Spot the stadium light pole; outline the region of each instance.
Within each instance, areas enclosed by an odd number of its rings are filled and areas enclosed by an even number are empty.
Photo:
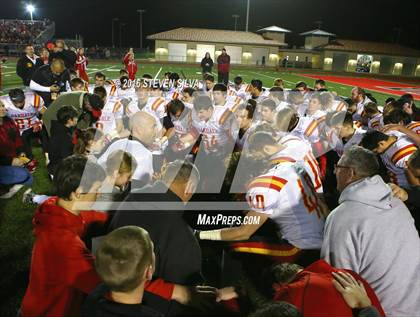
[[[119,42],[120,49],[122,46],[122,28],[128,23],[120,23],[119,28],[119,38],[120,44]]]
[[[237,21],[240,16],[236,14],[232,15],[232,16],[234,19],[234,29],[236,32],[237,28]]]
[[[246,27],[245,31],[248,32],[249,22],[249,18],[250,4],[250,0],[247,0],[247,7],[246,22]]]
[[[142,14],[147,11],[146,10],[140,9],[137,10],[138,14],[139,12],[139,17],[140,33],[140,50],[142,50],[143,46],[143,41],[142,36],[143,38],[142,31]]]
[[[114,33],[114,22],[118,21],[118,18],[113,18],[112,21],[112,47],[115,48]]]
[[[30,14],[31,21],[33,22],[33,13],[35,10],[35,9],[34,5],[30,4],[29,3],[26,7],[26,9]]]

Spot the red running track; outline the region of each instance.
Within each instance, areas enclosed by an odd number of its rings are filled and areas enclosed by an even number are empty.
[[[400,96],[404,94],[409,93],[413,95],[416,100],[420,100],[420,86],[394,82],[388,81],[379,80],[370,78],[357,77],[335,76],[322,75],[306,74],[301,74],[303,76],[315,79],[322,79],[329,82],[351,86],[357,86],[373,91],[380,92],[388,94]]]

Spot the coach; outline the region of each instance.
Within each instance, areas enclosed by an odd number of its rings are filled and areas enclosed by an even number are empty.
[[[217,60],[218,66],[218,81],[219,83],[223,83],[227,86],[229,82],[230,59],[230,57],[227,53],[225,48],[222,49],[222,54],[218,56]]]
[[[60,93],[65,91],[70,90],[69,84],[70,80],[70,76],[69,72],[66,68],[63,60],[59,59],[54,59],[50,65],[44,65],[37,69],[34,74],[30,82],[30,88],[35,91],[43,98],[44,102],[47,107],[56,99]]]
[[[153,242],[156,256],[156,276],[162,278],[166,281],[184,285],[194,285],[201,281],[201,250],[192,230],[183,218],[184,210],[166,210],[158,203],[162,203],[181,206],[189,201],[199,181],[199,172],[194,165],[185,161],[177,160],[168,164],[162,173],[162,181],[132,192],[125,201],[128,205],[132,204],[133,208],[123,208],[117,211],[111,223],[111,230],[128,225],[134,225],[139,226],[147,230]],[[141,202],[153,204],[149,210],[138,210],[137,206],[143,206]]]
[[[34,54],[34,47],[31,45],[27,45],[25,48],[25,54],[17,61],[16,70],[17,75],[22,79],[24,86],[29,86],[31,78],[34,73],[36,69],[43,65],[42,61],[39,57]]]

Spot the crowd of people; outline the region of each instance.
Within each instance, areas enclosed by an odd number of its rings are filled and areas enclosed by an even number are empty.
[[[0,20],[0,43],[24,44],[33,42],[36,37],[45,29],[46,25],[50,22],[46,21],[38,21],[16,20]]]
[[[82,49],[72,54],[60,40],[52,53],[22,77],[27,89],[14,88],[0,98],[0,185],[7,198],[23,186],[31,186],[34,171],[40,164],[31,151],[35,140],[42,145],[48,174],[54,186],[54,193],[35,193],[29,188],[24,195],[24,202],[35,206],[33,222],[35,236],[28,286],[18,315],[23,317],[52,316],[314,316],[415,317],[420,309],[420,241],[418,232],[420,203],[420,110],[409,93],[381,104],[361,87],[354,87],[347,99],[331,91],[321,78],[312,85],[301,81],[292,89],[286,89],[280,77],[267,89],[258,77],[247,83],[238,75],[231,81],[223,74],[217,81],[210,72],[192,87],[176,73],[138,75],[134,55],[130,50],[124,57],[125,69],[121,69],[119,78],[108,78],[101,72],[96,72],[92,83],[84,76],[87,62]],[[24,57],[34,59],[28,46]]]

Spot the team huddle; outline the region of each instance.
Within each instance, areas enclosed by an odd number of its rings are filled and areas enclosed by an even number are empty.
[[[26,191],[24,202],[40,205],[34,217],[36,237],[29,285],[21,309],[21,316],[62,316],[81,307],[81,302],[75,303],[73,289],[90,294],[82,309],[83,316],[114,316],[111,301],[141,286],[148,295],[179,303],[182,308],[174,308],[145,297],[145,305],[164,312],[141,311],[140,316],[232,315],[245,316],[325,316],[351,316],[355,309],[373,309],[362,316],[414,316],[419,309],[418,279],[420,267],[418,228],[418,205],[401,197],[420,185],[419,168],[420,116],[412,95],[404,95],[398,99],[390,98],[382,105],[360,87],[354,87],[349,98],[330,92],[322,79],[316,80],[312,88],[305,82],[298,82],[294,89],[285,89],[280,77],[267,89],[258,77],[247,83],[238,75],[228,85],[216,82],[213,74],[205,73],[197,86],[186,85],[178,73],[142,74],[139,85],[131,85],[133,77],[123,68],[118,79],[108,78],[101,72],[95,73],[93,85],[78,72],[69,70],[60,58],[36,70],[26,91],[16,87],[0,98],[0,114],[7,131],[0,155],[4,164],[13,167],[15,184],[30,184],[38,163],[32,151],[34,140],[40,142],[46,161],[48,173],[57,190],[56,196]],[[74,202],[87,203],[88,208],[99,212],[74,211],[84,221],[75,234],[84,257],[79,269],[76,262],[69,263],[67,277],[47,291],[45,287],[66,262],[42,255],[49,249],[47,237],[57,229],[41,233],[50,222],[46,215],[57,216],[63,210],[75,210]],[[197,210],[189,221],[163,215],[147,218],[152,207],[140,207],[145,200],[158,204],[168,190],[176,196],[170,202],[238,202],[248,205],[244,210],[220,210],[219,214],[253,217],[259,220],[252,223],[240,221],[229,227],[217,224],[201,226],[196,221],[205,212]],[[227,279],[231,283],[216,290],[185,287],[203,283],[201,250],[220,249],[216,241],[227,241],[223,252],[246,255],[231,260],[240,262],[244,272]],[[80,238],[89,222],[111,222],[109,233],[99,246],[96,261]],[[340,208],[352,202],[351,212],[391,210],[385,223],[355,215],[340,223]],[[341,297],[346,287],[366,287],[368,305],[353,307]],[[269,281],[264,305],[258,305],[249,285],[259,280],[256,269]],[[142,271],[140,275],[125,280],[114,261],[133,261]],[[394,239],[385,255],[365,240],[381,243]],[[132,202],[141,212],[134,215],[126,204],[116,208],[120,202]],[[81,255],[78,250],[68,250],[70,255],[58,255],[72,261]],[[212,304],[210,308],[195,304],[200,296]],[[140,252],[133,259],[124,244]],[[397,223],[401,226],[391,234],[383,233]],[[310,280],[309,275],[322,280],[322,287]],[[312,295],[304,292],[308,284],[316,290]],[[53,263],[47,270],[43,262],[49,259]],[[326,307],[308,309],[311,303]],[[87,61],[79,58],[75,69]],[[178,240],[183,242],[176,247],[169,244]],[[307,301],[301,300],[300,292],[306,293]],[[246,274],[251,265],[255,274]],[[346,269],[347,273],[339,272],[335,267]],[[52,289],[62,297],[55,299]],[[162,86],[163,79],[172,85]],[[216,295],[212,303],[209,293]],[[54,81],[45,79],[51,75]]]

